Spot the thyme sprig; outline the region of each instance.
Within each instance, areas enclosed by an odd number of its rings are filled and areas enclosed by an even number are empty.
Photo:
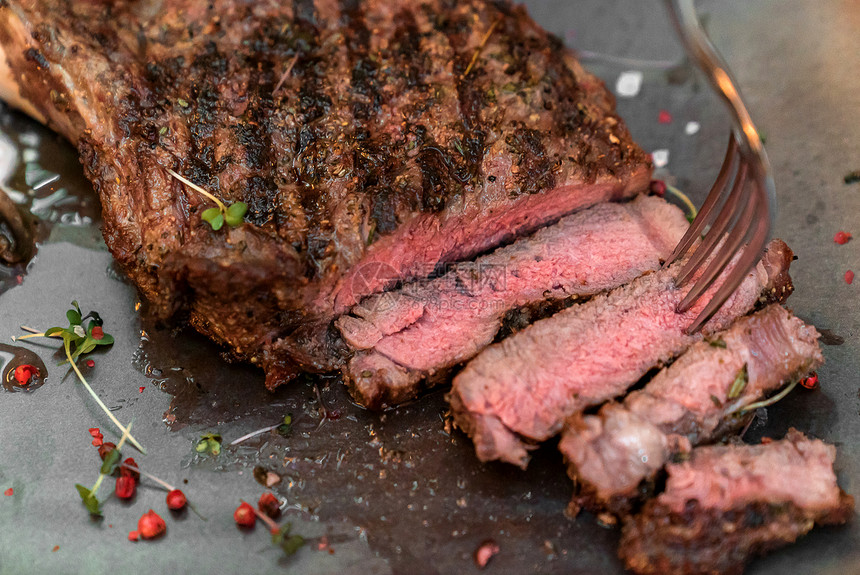
[[[236,227],[242,224],[244,216],[248,210],[247,204],[243,202],[235,202],[228,206],[214,195],[170,169],[166,169],[168,173],[181,182],[199,193],[216,204],[217,207],[205,209],[201,214],[201,218],[209,224],[214,231],[220,230],[226,222],[231,227]]]

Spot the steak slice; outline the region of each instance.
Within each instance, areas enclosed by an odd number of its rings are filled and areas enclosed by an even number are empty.
[[[669,476],[665,492],[647,503],[641,514],[627,519],[618,552],[630,570],[643,575],[703,574],[716,573],[729,575],[742,573],[745,563],[753,556],[791,543],[811,530],[814,525],[843,524],[853,515],[854,499],[839,489],[833,467],[835,448],[791,429],[784,440],[755,446],[720,446],[696,448],[688,462],[667,465]]]
[[[660,372],[642,389],[629,394],[621,404],[613,402],[606,405],[595,415],[576,414],[566,421],[559,447],[567,462],[570,476],[581,490],[572,505],[575,510],[581,503],[592,509],[607,509],[616,513],[629,512],[631,499],[637,497],[644,482],[648,484],[669,460],[686,455],[693,445],[711,442],[749,420],[738,411],[775,392],[790,380],[804,375],[823,362],[816,331],[778,305],[772,305],[752,315],[737,320],[730,328],[692,346],[671,365]]]
[[[685,232],[688,224],[681,210],[657,197],[640,196],[632,202],[624,204],[604,203],[565,218],[556,224],[469,263],[458,264],[445,274],[431,281],[409,284],[397,291],[370,297],[336,322],[344,339],[357,352],[343,369],[344,378],[356,400],[367,407],[378,409],[414,398],[423,386],[444,379],[451,368],[471,358],[492,342],[509,310],[545,300],[587,296],[625,284],[644,273],[658,269]]]
[[[582,68],[568,49],[507,0],[373,0],[211,1],[117,1],[5,0],[0,1],[0,92],[76,144],[87,176],[102,198],[105,241],[119,263],[161,317],[186,311],[194,327],[267,370],[267,385],[274,386],[304,367],[316,367],[329,321],[364,297],[450,262],[468,259],[597,202],[629,198],[649,185],[651,159],[633,143],[604,84]],[[170,168],[229,205],[242,200],[249,208],[241,225],[214,230],[200,217],[211,201],[168,174]],[[291,341],[298,327],[320,327]]]
[[[560,432],[565,419],[589,406],[599,404],[622,393],[656,365],[669,360],[702,338],[702,334],[688,335],[685,331],[704,306],[707,296],[685,314],[677,314],[675,308],[690,288],[676,289],[673,279],[680,268],[677,264],[667,269],[642,276],[628,285],[542,320],[509,338],[487,348],[477,356],[455,377],[449,397],[456,424],[472,437],[478,457],[483,461],[497,459],[525,467],[528,461],[528,451],[534,443],[546,440]],[[772,241],[762,263],[753,270],[721,309],[702,329],[704,336],[722,329],[752,309],[761,294],[769,294],[778,286],[784,286],[792,253],[782,241]]]

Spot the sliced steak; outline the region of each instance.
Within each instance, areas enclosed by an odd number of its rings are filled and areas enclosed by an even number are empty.
[[[676,264],[667,269],[644,275],[628,285],[542,320],[509,338],[484,350],[455,377],[449,398],[456,423],[472,437],[478,457],[483,461],[498,459],[526,467],[530,446],[558,434],[566,418],[588,406],[599,404],[622,393],[655,366],[670,359],[700,339],[702,334],[688,335],[685,331],[703,307],[707,296],[685,314],[677,314],[675,308],[690,288],[676,289],[673,279],[680,266]],[[705,335],[725,328],[752,308],[761,295],[784,283],[792,253],[782,241],[771,242],[763,262],[749,274],[728,301],[703,329]]]
[[[641,488],[653,480],[658,471],[671,459],[685,456],[694,445],[711,442],[747,421],[741,410],[775,392],[789,381],[804,375],[823,362],[816,331],[778,305],[771,305],[755,314],[739,319],[730,328],[692,346],[671,365],[660,372],[642,389],[629,394],[621,404],[612,402],[602,407],[597,415],[576,414],[566,421],[559,447],[569,466],[569,474],[579,489],[573,508],[582,504],[593,509],[608,509],[616,513],[629,512],[631,498],[637,497]]]
[[[629,519],[624,526],[619,553],[629,569],[642,575],[740,574],[750,557],[791,543],[812,529],[813,525],[842,524],[853,514],[854,499],[839,489],[833,467],[835,448],[792,429],[784,440],[755,446],[722,446],[696,448],[688,462],[666,466],[669,476],[665,492],[647,504],[641,513]]]
[[[336,322],[346,342],[357,352],[343,370],[345,379],[358,403],[377,409],[412,399],[423,386],[443,378],[450,368],[471,358],[492,342],[508,310],[545,300],[591,295],[627,283],[647,271],[655,271],[668,256],[687,228],[687,221],[679,209],[656,197],[641,196],[627,204],[601,204],[563,219],[556,224],[469,263],[458,264],[445,274],[431,281],[409,284],[399,290],[370,297]]]
[[[78,146],[86,174],[102,198],[105,243],[160,316],[188,312],[192,325],[267,370],[270,387],[290,377],[296,370],[325,363],[327,324],[363,297],[452,261],[466,260],[596,202],[630,197],[648,186],[651,160],[632,140],[602,82],[584,70],[559,39],[547,34],[521,9],[504,0],[307,0],[246,2],[234,0],[117,1],[0,0],[0,95],[35,115]],[[214,230],[200,217],[211,201],[167,174],[170,168],[226,203],[245,202],[249,208],[241,225]],[[298,328],[309,325],[317,329],[291,339]]]

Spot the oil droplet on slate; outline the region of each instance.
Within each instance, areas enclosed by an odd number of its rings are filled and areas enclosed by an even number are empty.
[[[0,377],[2,377],[2,385],[5,390],[11,392],[23,391],[30,392],[42,386],[46,381],[48,373],[43,361],[31,350],[18,346],[14,346],[0,343]],[[32,378],[30,383],[26,386],[19,385],[14,376],[15,369],[21,365],[34,365],[38,370],[40,376]]]

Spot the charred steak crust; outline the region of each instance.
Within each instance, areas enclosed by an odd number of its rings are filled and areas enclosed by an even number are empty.
[[[441,263],[466,259],[595,202],[630,196],[648,186],[650,161],[615,114],[613,98],[599,80],[584,70],[562,43],[505,0],[407,0],[400,2],[343,0],[239,1],[65,2],[58,0],[4,0],[0,5],[0,44],[20,93],[57,130],[78,146],[86,174],[102,198],[105,240],[115,257],[161,316],[186,308],[196,328],[230,347],[239,356],[268,366],[270,386],[308,362],[323,345],[304,334],[305,350],[285,339],[299,327],[329,317],[401,279],[423,275]],[[214,232],[199,218],[208,201],[168,176],[166,169],[175,170],[227,202],[243,201],[250,207],[243,226]],[[473,63],[476,50],[490,30],[489,38]]]
[[[854,498],[841,491],[838,506],[820,514],[812,514],[790,503],[756,502],[726,511],[704,509],[694,501],[682,513],[675,513],[658,504],[649,503],[642,514],[635,517],[625,525],[619,551],[629,570],[642,575],[691,575],[702,574],[741,575],[750,558],[790,544],[810,531],[814,525],[837,525],[847,523],[854,511]]]
[[[665,493],[647,503],[641,513],[626,519],[618,552],[629,569],[641,575],[680,575],[714,573],[739,575],[751,557],[791,543],[817,525],[843,524],[853,515],[854,499],[839,488],[832,468],[836,449],[818,440],[811,440],[791,428],[784,440],[755,446],[743,445],[697,448],[690,462],[669,466],[670,476]],[[802,478],[803,489],[796,488],[798,478]],[[681,476],[674,483],[673,474]]]
[[[585,507],[594,511],[607,509],[614,513],[626,513],[641,495],[647,495],[657,474],[667,462],[687,455],[692,446],[712,442],[742,426],[748,418],[738,414],[738,410],[776,392],[791,380],[805,375],[823,362],[817,331],[776,304],[754,314],[737,320],[730,328],[692,346],[670,366],[659,373],[642,389],[628,394],[622,403],[608,403],[595,415],[576,414],[566,421],[559,447],[568,464],[568,472],[578,489],[571,508]]]
[[[568,217],[472,262],[457,265],[433,280],[413,282],[399,289],[366,299],[335,321],[343,337],[356,353],[341,370],[355,400],[368,408],[379,409],[414,398],[422,389],[447,378],[446,374],[481,351],[495,339],[507,310],[527,304],[571,297],[585,297],[623,285],[642,274],[659,268],[689,226],[680,210],[658,197],[640,196],[628,203],[603,203]]]
[[[653,367],[671,359],[701,338],[703,334],[687,335],[686,330],[704,305],[704,300],[683,315],[674,311],[689,287],[678,289],[673,282],[679,263],[669,268],[644,275],[627,285],[539,321],[515,335],[482,351],[455,377],[448,397],[456,424],[473,438],[478,457],[483,461],[497,459],[525,467],[534,444],[548,439],[561,431],[564,421],[573,414],[622,394]],[[721,309],[702,329],[704,336],[726,328],[737,318],[750,311],[762,295],[770,293],[776,280],[785,281],[783,265],[790,261],[790,251],[781,240],[773,240],[765,254],[764,261],[753,270]]]

